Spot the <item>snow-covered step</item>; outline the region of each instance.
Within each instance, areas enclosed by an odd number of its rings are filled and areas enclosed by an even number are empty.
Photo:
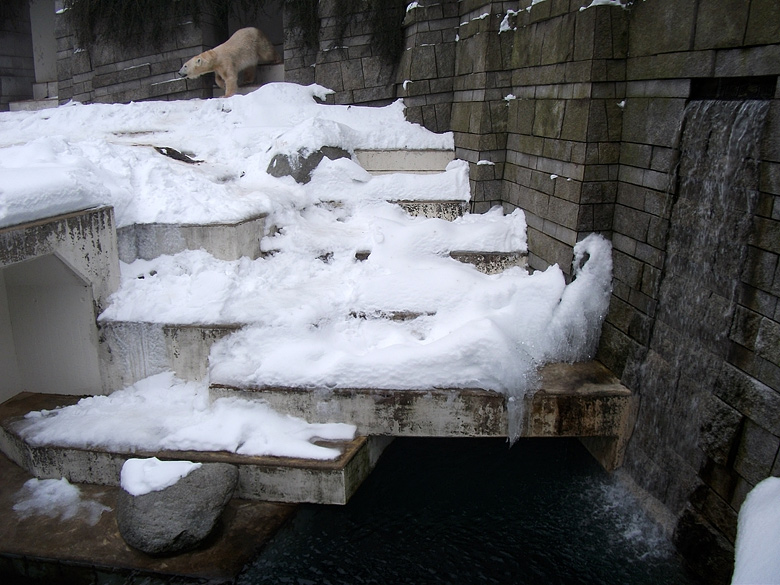
[[[423,174],[443,172],[447,166],[454,158],[454,150],[437,150],[433,149],[411,150],[390,149],[388,150],[355,150],[355,156],[358,163],[367,171],[372,174],[405,173]]]
[[[150,260],[165,254],[175,254],[184,250],[193,250],[204,249],[216,258],[223,260],[234,260],[242,257],[257,258],[261,254],[260,241],[266,234],[266,216],[262,215],[246,220],[233,223],[198,224],[169,224],[157,223],[135,224],[117,229],[117,240],[120,260],[127,263],[140,259]]]
[[[302,502],[324,504],[345,504],[374,467],[384,449],[392,441],[387,437],[373,437],[357,436],[351,441],[332,441],[319,444],[341,450],[341,454],[333,460],[322,460],[281,457],[240,455],[223,451],[178,451],[165,450],[152,452],[111,450],[100,448],[78,448],[54,445],[32,446],[20,436],[19,429],[25,425],[25,414],[33,411],[50,410],[75,403],[82,397],[43,394],[23,393],[0,405],[0,447],[7,457],[37,478],[66,478],[69,482],[114,486],[119,486],[121,468],[128,458],[156,457],[163,460],[184,460],[196,462],[223,462],[235,465],[239,468],[239,482],[235,498],[283,502]]]
[[[510,399],[504,394],[481,389],[437,388],[414,390],[372,389],[243,387],[212,384],[210,390],[212,398],[231,396],[261,400],[279,412],[304,417],[311,422],[347,422],[356,425],[358,434],[373,435],[435,437],[578,437],[606,469],[614,469],[620,466],[638,405],[637,398],[598,361],[549,364],[540,369],[538,387],[521,397]]]

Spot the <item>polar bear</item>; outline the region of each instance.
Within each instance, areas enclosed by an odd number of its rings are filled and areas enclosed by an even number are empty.
[[[248,27],[237,30],[226,42],[200,54],[186,62],[178,72],[180,76],[193,79],[210,72],[214,72],[217,85],[225,90],[224,97],[229,97],[235,94],[238,84],[238,77],[241,72],[243,85],[254,82],[256,68],[257,64],[277,64],[282,62],[269,40],[258,28]]]

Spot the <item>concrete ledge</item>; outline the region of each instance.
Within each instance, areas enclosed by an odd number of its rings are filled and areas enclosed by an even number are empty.
[[[57,256],[82,278],[91,285],[93,297],[98,312],[107,305],[107,299],[119,286],[119,264],[116,259],[117,242],[115,233],[113,208],[106,206],[63,214],[21,224],[0,228],[0,268],[52,254]]]
[[[240,388],[212,385],[211,390],[212,396],[240,395],[244,398],[255,398],[266,402],[277,411],[306,418],[310,422],[348,422],[357,426],[359,435],[371,435],[434,437],[494,437],[507,435],[506,400],[504,395],[486,390],[468,389],[397,390],[387,389],[345,389],[319,390],[295,388]]]
[[[374,435],[429,437],[504,437],[509,435],[509,417],[507,396],[496,392],[477,389],[396,390],[390,389],[324,389],[245,387],[241,388],[211,385],[212,396],[238,395],[265,401],[277,411],[305,418],[311,422],[347,422],[357,425],[359,435]],[[571,364],[550,364],[540,369],[540,387],[526,396],[520,410],[519,437],[580,437],[596,458],[609,470],[619,467],[635,420],[638,398],[625,387],[600,363],[593,361]]]
[[[397,200],[391,202],[399,206],[410,215],[416,217],[437,218],[451,221],[464,215],[468,210],[468,201],[454,200],[429,201],[423,200]]]
[[[527,253],[515,252],[484,252],[452,251],[449,256],[461,262],[474,265],[479,271],[488,274],[494,274],[502,272],[509,268],[514,267],[527,268]]]
[[[239,468],[239,484],[235,496],[242,499],[284,502],[302,502],[324,504],[345,504],[372,470],[384,449],[391,442],[387,438],[358,436],[353,441],[321,443],[339,448],[342,453],[337,459],[329,461],[275,457],[244,456],[225,452],[179,451],[141,452],[113,452],[97,448],[85,449],[52,445],[48,446],[30,446],[20,436],[18,431],[27,412],[58,407],[76,403],[80,397],[24,393],[0,405],[0,448],[10,460],[38,478],[67,478],[69,482],[114,486],[118,486],[122,466],[129,457],[157,457],[164,460],[187,460],[197,462],[223,462],[235,465]]]
[[[355,150],[355,156],[358,163],[368,172],[375,175],[402,172],[420,174],[443,172],[447,166],[454,158],[454,150],[434,150]]]
[[[261,255],[260,241],[265,234],[265,216],[260,216],[239,222],[231,223],[197,225],[185,224],[136,224],[119,228],[117,232],[119,259],[127,263],[140,259],[150,260],[165,254],[175,254],[181,251],[203,249],[219,260],[235,260],[244,256],[254,259]]]

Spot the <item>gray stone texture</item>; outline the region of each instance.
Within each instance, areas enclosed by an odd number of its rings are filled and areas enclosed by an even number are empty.
[[[273,157],[267,169],[268,174],[276,177],[291,176],[299,183],[303,184],[308,183],[311,179],[311,174],[323,159],[327,157],[331,160],[339,158],[350,158],[350,153],[338,147],[324,146],[317,150],[312,152],[300,151],[294,155],[278,154]]]
[[[134,497],[122,489],[118,493],[116,511],[117,523],[123,539],[132,547],[150,555],[166,556],[180,553],[197,547],[212,533],[238,482],[238,467],[225,463],[205,463],[170,487]]]

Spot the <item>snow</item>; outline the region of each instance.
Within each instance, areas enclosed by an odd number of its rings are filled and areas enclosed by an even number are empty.
[[[94,500],[82,499],[80,489],[76,486],[69,483],[66,478],[58,479],[38,479],[34,478],[27,481],[15,497],[14,511],[23,519],[36,515],[40,515],[55,519],[64,520],[75,518],[80,518],[92,526],[96,525],[102,513],[111,509]]]
[[[120,475],[120,486],[132,496],[140,496],[156,491],[160,491],[174,485],[180,480],[202,466],[202,464],[188,461],[162,461],[155,457],[142,459],[137,458],[129,459],[124,463]]]
[[[355,149],[405,148],[414,149],[453,149],[452,134],[436,134],[404,120],[404,104],[399,101],[382,108],[328,105],[318,102],[331,92],[320,86],[273,83],[245,96],[239,94],[228,99],[81,105],[76,103],[37,112],[7,112],[0,114],[0,227],[103,204],[114,205],[118,227],[136,223],[218,223],[239,221],[267,212],[270,198],[294,195],[289,183],[264,173],[274,155],[317,149],[324,145]],[[205,163],[193,166],[161,155],[153,146],[173,148]]]
[[[223,262],[200,249],[121,265],[121,283],[99,320],[184,325],[238,325],[242,328],[211,346],[208,379],[186,383],[167,371],[105,396],[89,397],[70,407],[28,415],[20,432],[30,443],[154,453],[159,450],[219,450],[243,454],[333,459],[339,450],[313,444],[314,439],[341,440],[353,438],[356,427],[348,424],[316,425],[274,412],[264,404],[237,398],[209,399],[208,384],[294,387],[321,389],[344,387],[400,389],[479,388],[505,393],[515,405],[533,384],[537,366],[550,361],[574,361],[592,358],[609,301],[612,269],[610,244],[600,236],[590,236],[575,246],[575,280],[568,285],[558,265],[532,273],[517,266],[489,276],[450,257],[450,252],[527,252],[526,221],[521,209],[506,215],[499,206],[484,214],[468,214],[453,221],[412,217],[392,200],[469,201],[468,162],[453,160],[441,174],[372,176],[351,159],[323,160],[305,186],[264,172],[275,154],[296,154],[329,145],[347,149],[453,149],[452,134],[437,134],[405,121],[402,101],[380,108],[320,104],[328,89],[276,82],[247,95],[222,99],[104,105],[66,105],[49,111],[0,113],[0,226],[97,204],[113,204],[119,226],[135,223],[205,223],[237,221],[263,213],[275,230],[260,241],[264,256]],[[204,162],[192,165],[160,154],[154,147],[172,148]],[[397,313],[408,319],[387,319]]]
[[[583,11],[589,8],[597,6],[614,6],[618,7],[625,8],[624,4],[619,0],[594,0],[587,6],[580,7],[580,11]]]
[[[737,536],[735,546],[735,567],[732,579],[732,585],[780,585],[780,477],[769,477],[758,483],[748,494],[739,511]]]
[[[128,452],[168,450],[177,451],[225,451],[245,455],[295,457],[331,460],[340,454],[337,448],[314,445],[311,441],[317,439],[333,441],[353,439],[356,426],[341,423],[311,424],[298,418],[279,414],[263,403],[239,398],[227,397],[210,400],[207,382],[186,382],[176,379],[172,372],[165,372],[142,380],[131,386],[108,395],[84,398],[74,405],[50,411],[30,412],[16,431],[33,446],[54,445],[87,448],[98,447],[118,452]]]

